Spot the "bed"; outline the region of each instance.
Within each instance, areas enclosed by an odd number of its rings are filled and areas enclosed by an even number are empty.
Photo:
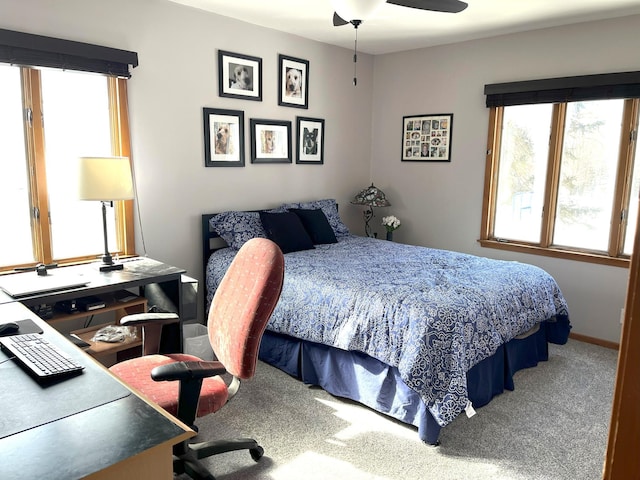
[[[253,236],[267,236],[280,244],[285,254],[285,279],[282,294],[265,332],[260,349],[260,358],[308,384],[318,385],[333,395],[348,398],[416,427],[421,441],[437,446],[441,430],[463,412],[469,415],[506,389],[514,390],[513,373],[548,359],[548,343],[565,344],[571,327],[566,302],[555,280],[543,270],[535,266],[351,235],[340,219],[334,199],[283,205],[270,211],[224,212],[202,215],[204,273],[207,305],[239,246]]]

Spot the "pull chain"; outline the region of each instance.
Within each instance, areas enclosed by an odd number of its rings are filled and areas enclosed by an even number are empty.
[[[355,31],[355,36],[354,53],[353,57],[354,67],[354,72],[353,85],[357,87],[357,55],[358,33],[358,27],[362,22],[359,20],[353,20],[350,22],[354,25]]]

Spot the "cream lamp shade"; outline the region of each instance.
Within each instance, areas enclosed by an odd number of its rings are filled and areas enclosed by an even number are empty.
[[[128,200],[134,198],[134,194],[130,162],[128,157],[80,157],[78,161],[78,198],[82,200],[105,201]]]
[[[105,272],[123,269],[123,264],[115,262],[108,249],[106,205],[118,200],[128,200],[134,198],[134,192],[130,162],[127,157],[80,157],[78,161],[77,193],[80,200],[102,201],[102,215],[104,246],[104,253],[102,257],[102,263],[99,267],[100,271]]]

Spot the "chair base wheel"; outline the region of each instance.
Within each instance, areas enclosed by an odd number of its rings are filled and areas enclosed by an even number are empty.
[[[264,449],[260,446],[259,445],[254,448],[251,448],[249,451],[252,458],[256,462],[260,460],[264,454]]]
[[[214,476],[209,472],[206,469],[198,460],[226,452],[242,450],[248,450],[253,460],[257,462],[264,456],[264,449],[254,439],[248,438],[241,438],[233,440],[222,440],[190,444],[186,441],[174,446],[174,452],[173,465],[174,473],[179,474],[185,473],[195,480],[215,480]]]

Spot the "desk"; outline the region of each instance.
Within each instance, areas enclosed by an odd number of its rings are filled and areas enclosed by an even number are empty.
[[[4,480],[32,479],[67,480],[86,478],[93,480],[107,480],[172,479],[172,446],[196,435],[192,430],[157,406],[148,402],[127,387],[96,361],[69,342],[44,321],[19,302],[0,303],[0,320],[4,322],[29,318],[41,327],[46,338],[85,366],[84,372],[79,376],[68,378],[55,385],[59,390],[64,387],[72,405],[79,405],[75,408],[62,407],[56,414],[57,402],[49,404],[48,423],[39,424],[39,412],[34,410],[35,406],[44,404],[53,395],[51,390],[41,387],[16,363],[0,351],[0,428],[0,433],[16,429],[2,422],[6,412],[13,414],[20,412],[35,419],[32,427],[11,434],[0,439],[0,478]],[[94,402],[90,389],[75,388],[88,382],[103,385],[108,392],[101,392],[100,400]],[[33,393],[31,398],[18,398],[16,392],[30,389]]]
[[[185,270],[144,257],[123,260],[124,269],[108,272],[100,272],[95,264],[89,264],[61,267],[56,270],[64,270],[65,276],[72,276],[76,275],[89,282],[86,286],[13,298],[0,289],[0,304],[18,301],[27,306],[32,307],[44,304],[54,304],[58,302],[94,295],[108,294],[123,289],[138,289],[141,295],[144,296],[144,290],[154,284],[158,284],[176,307],[178,315],[183,319],[183,305],[181,279]],[[163,342],[161,348],[163,352],[177,352],[182,351],[181,329],[179,325],[170,325],[164,329],[167,334],[163,334]],[[36,272],[28,272],[34,276],[34,282],[38,279]]]

